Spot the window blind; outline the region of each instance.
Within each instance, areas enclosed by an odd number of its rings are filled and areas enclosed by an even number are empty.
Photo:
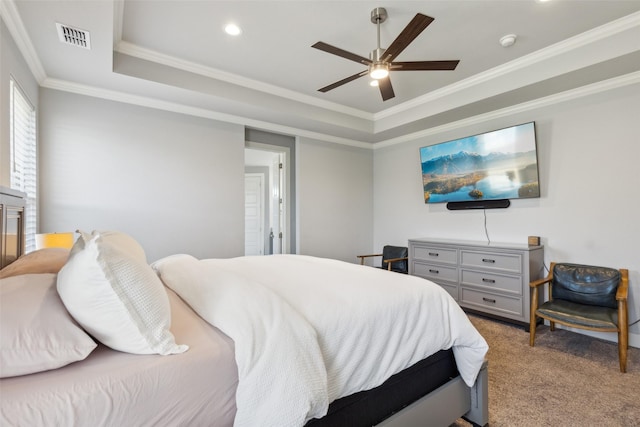
[[[25,227],[25,251],[29,252],[35,249],[35,237],[37,221],[36,201],[37,193],[37,173],[36,166],[37,162],[36,137],[36,114],[35,109],[15,80],[11,77],[10,82],[10,165],[11,169],[10,180],[10,188],[26,193],[27,197],[26,204]]]

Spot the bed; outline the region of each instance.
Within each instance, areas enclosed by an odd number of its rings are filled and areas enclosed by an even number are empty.
[[[379,426],[448,425],[461,415],[479,426],[488,423],[486,343],[452,299],[436,285],[418,278],[333,260],[297,255],[201,260],[180,253],[147,265],[143,250],[131,237],[115,232],[82,233],[68,257],[60,252],[55,266],[32,268],[29,255],[23,256],[2,280],[2,321],[1,410],[0,425],[112,425],[303,426]],[[71,339],[55,329],[63,324],[74,333]],[[49,354],[67,344],[63,356]],[[23,323],[13,317],[27,317]]]

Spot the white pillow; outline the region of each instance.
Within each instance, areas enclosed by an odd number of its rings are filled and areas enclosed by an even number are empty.
[[[98,340],[112,349],[134,354],[159,354],[163,355],[181,353],[189,348],[185,345],[177,345],[170,331],[171,316],[169,301],[163,284],[147,262],[144,251],[134,239],[124,233],[95,231],[90,234],[82,232],[73,247],[67,262],[58,274],[58,291],[63,302],[74,319]]]
[[[45,274],[25,274],[2,279],[0,286],[0,378],[29,374],[58,368],[86,358],[97,345],[77,324],[69,314],[62,303],[56,291],[56,275],[51,273]]]

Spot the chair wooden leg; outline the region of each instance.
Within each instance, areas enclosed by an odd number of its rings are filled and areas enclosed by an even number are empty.
[[[533,347],[535,342],[536,327],[536,323],[535,314],[532,314],[531,317],[529,332],[530,332],[530,346]]]
[[[619,354],[620,370],[623,374],[626,372],[627,359],[628,341],[628,314],[626,305],[623,301],[619,303],[618,332],[618,340]]]
[[[535,342],[535,338],[536,328],[537,324],[536,311],[538,307],[538,288],[536,287],[531,290],[531,296],[530,319],[530,324],[529,328],[530,338],[530,346],[533,347]]]
[[[628,342],[628,336],[624,333],[621,330],[618,334],[619,359],[620,366],[620,370],[622,373],[626,373],[627,358]]]
[[[618,308],[618,339],[620,371],[624,374],[626,371],[627,360],[628,340],[628,313],[627,308],[626,301],[619,301]]]

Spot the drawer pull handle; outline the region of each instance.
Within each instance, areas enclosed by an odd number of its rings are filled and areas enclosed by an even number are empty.
[[[493,279],[482,278],[482,281],[488,283],[494,283],[497,282]]]
[[[430,255],[428,256],[435,256],[435,257],[439,256],[439,253],[431,252],[427,253]]]
[[[430,273],[439,274],[439,270],[431,269],[429,269],[429,271]]]
[[[495,263],[495,260],[491,259],[489,259],[483,258],[482,261],[488,263]]]
[[[483,298],[482,297],[483,301],[492,303],[496,303],[496,300],[494,299],[492,299],[484,297]]]

